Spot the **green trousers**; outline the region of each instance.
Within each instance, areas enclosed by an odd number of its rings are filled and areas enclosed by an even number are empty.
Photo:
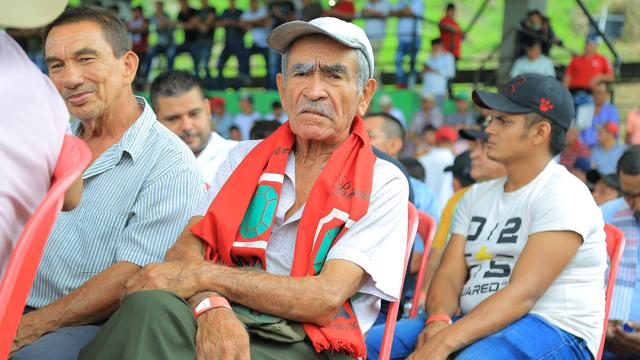
[[[100,331],[95,337],[80,353],[78,360],[105,360],[120,359],[124,360],[149,359],[194,360],[196,356],[196,347],[195,343],[197,323],[190,306],[182,299],[171,293],[159,290],[153,290],[134,293],[126,297],[118,311],[105,323]],[[250,343],[251,360],[341,359],[353,359],[341,353],[332,354],[328,352],[316,353],[309,340],[291,344],[278,343],[251,336]]]

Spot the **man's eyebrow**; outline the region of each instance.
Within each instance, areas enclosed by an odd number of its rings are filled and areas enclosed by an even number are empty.
[[[74,57],[78,57],[84,55],[90,55],[97,56],[98,54],[99,53],[95,50],[87,47],[77,50],[73,53]],[[62,60],[54,56],[49,56],[45,58],[45,63],[50,64],[54,62],[62,62]]]
[[[319,68],[321,72],[329,74],[337,74],[347,76],[349,73],[348,68],[344,65],[339,63],[337,64],[320,65]],[[292,65],[289,70],[292,73],[299,73],[306,74],[311,72],[315,70],[317,66],[316,64],[308,64],[298,63]]]

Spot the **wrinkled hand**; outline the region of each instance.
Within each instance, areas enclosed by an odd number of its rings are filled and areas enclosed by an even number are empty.
[[[415,351],[407,357],[407,360],[446,360],[449,356],[451,352],[444,344],[444,339],[441,332],[439,335],[427,336],[427,340],[422,344],[417,346]],[[448,325],[445,323],[446,326],[450,326]]]
[[[197,360],[250,360],[249,336],[244,326],[237,318],[233,311],[225,308],[218,308],[209,311],[199,316],[197,320],[198,324],[196,336],[196,346]]]
[[[616,344],[619,351],[623,354],[629,354],[636,353],[640,352],[640,324],[629,322],[627,324],[636,330],[636,333],[628,333],[624,331],[622,325],[618,325],[614,330],[613,334],[616,339]]]
[[[163,263],[146,265],[127,281],[124,286],[126,295],[139,291],[159,289],[168,291],[186,299],[190,297],[199,290],[196,283],[196,275],[202,266],[206,265],[206,261],[171,261]]]
[[[43,322],[38,321],[39,316],[36,314],[37,310],[24,315],[21,319],[17,332],[10,349],[10,357],[18,350],[25,346],[29,345],[34,342],[46,333],[52,330],[45,327]]]

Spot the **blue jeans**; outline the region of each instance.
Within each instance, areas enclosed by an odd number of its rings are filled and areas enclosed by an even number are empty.
[[[403,66],[403,61],[405,56],[409,55],[409,74],[415,77],[416,75],[415,69],[416,57],[419,50],[421,43],[419,38],[414,41],[399,40],[396,55],[396,84],[407,84],[407,76],[404,71]]]
[[[518,320],[494,334],[481,339],[452,355],[456,360],[511,359],[592,359],[591,354],[587,348],[584,340],[559,329],[549,324],[539,316],[529,314]],[[413,319],[401,320],[397,325],[391,351],[391,359],[404,359],[415,349],[417,338],[424,327],[425,315]],[[369,332],[366,340],[368,359],[378,359],[381,341],[384,330],[384,325],[373,327]]]
[[[80,350],[89,343],[101,328],[101,325],[88,325],[84,326],[75,326],[62,328],[44,335],[33,343],[20,349],[10,360],[37,360],[41,359],[54,360],[73,360],[77,359]]]

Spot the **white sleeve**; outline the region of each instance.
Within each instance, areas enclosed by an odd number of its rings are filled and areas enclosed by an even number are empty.
[[[458,234],[466,237],[468,233],[468,229],[470,224],[470,207],[473,202],[474,186],[471,187],[463,196],[459,201],[455,209],[450,234]]]
[[[408,208],[408,184],[406,178],[395,166],[385,161],[384,166],[380,166],[380,171],[374,172],[374,184],[367,214],[354,224],[330,250],[325,261],[340,259],[352,262],[361,267],[368,275],[367,280],[359,292],[370,294],[389,301],[396,301],[401,289],[408,230],[407,218]],[[385,160],[376,160],[380,162]]]

